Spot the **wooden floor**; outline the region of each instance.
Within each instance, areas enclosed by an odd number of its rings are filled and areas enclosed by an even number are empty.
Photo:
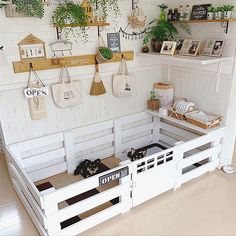
[[[208,235],[221,236],[236,235],[236,174],[230,175],[226,175],[221,170],[205,175],[199,179],[189,182],[175,192],[171,191],[133,209],[129,213],[118,216],[82,234],[84,236],[117,236],[130,235],[134,236],[138,235],[142,236],[183,235],[200,235],[204,236]],[[11,185],[8,175],[4,157],[0,157],[0,236],[12,235],[16,236],[21,235],[33,236],[38,234],[28,215],[14,191]],[[236,165],[236,154],[235,152],[234,164]]]

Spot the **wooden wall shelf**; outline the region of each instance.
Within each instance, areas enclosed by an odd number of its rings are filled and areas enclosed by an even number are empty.
[[[230,19],[211,20],[195,20],[179,21],[172,21],[173,24],[184,23],[190,24],[199,23],[220,23],[222,28],[223,28],[225,33],[227,34],[228,33],[229,25],[230,22],[236,22],[236,18],[232,18]]]
[[[19,73],[28,72],[30,67],[29,66],[30,62],[32,65],[35,71],[57,69],[61,67],[61,65],[65,65],[68,67],[75,67],[82,66],[95,65],[96,61],[95,60],[95,56],[97,55],[80,55],[82,56],[78,56],[62,57],[60,59],[60,64],[58,65],[53,65],[52,62],[52,58],[42,59],[36,59],[21,61],[13,62],[14,73]],[[119,53],[114,53],[113,59],[108,63],[120,62],[123,56],[125,57],[127,61],[129,61],[134,59],[134,52],[132,51],[127,51]]]

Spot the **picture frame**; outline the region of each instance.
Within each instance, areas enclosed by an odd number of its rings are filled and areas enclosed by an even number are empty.
[[[199,53],[199,52],[201,45],[201,40],[193,39],[186,39],[183,41],[183,45],[179,53],[179,55],[189,56],[193,56],[194,57],[198,55]]]
[[[175,53],[178,54],[179,54],[183,46],[183,43],[185,39],[182,38],[178,40],[176,46]]]
[[[225,40],[209,39],[208,39],[205,44],[202,53],[203,56],[220,57],[222,56],[223,51],[225,44],[226,41]]]
[[[120,33],[107,33],[107,42],[108,48],[110,48],[113,53],[117,53],[121,52],[121,46],[120,37]]]
[[[159,53],[166,55],[174,55],[176,47],[176,43],[177,45],[176,41],[164,41],[162,45],[161,52]]]

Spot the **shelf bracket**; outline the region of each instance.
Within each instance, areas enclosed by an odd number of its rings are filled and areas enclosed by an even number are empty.
[[[224,30],[224,33],[227,34],[228,33],[229,25],[229,21],[227,20],[228,21],[221,22],[221,26]]]
[[[221,79],[221,75],[223,64],[221,61],[220,63],[218,63],[217,69],[217,73],[216,78],[217,76],[215,91],[216,89],[217,94],[219,92],[220,88]]]

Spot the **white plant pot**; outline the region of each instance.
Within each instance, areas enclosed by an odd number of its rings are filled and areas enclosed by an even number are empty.
[[[213,12],[208,12],[207,15],[207,19],[209,20],[213,20],[215,16],[215,13]]]
[[[215,15],[215,19],[218,20],[222,19],[223,13],[221,12],[216,12]]]
[[[232,11],[225,11],[224,14],[224,19],[230,19],[232,16]]]

